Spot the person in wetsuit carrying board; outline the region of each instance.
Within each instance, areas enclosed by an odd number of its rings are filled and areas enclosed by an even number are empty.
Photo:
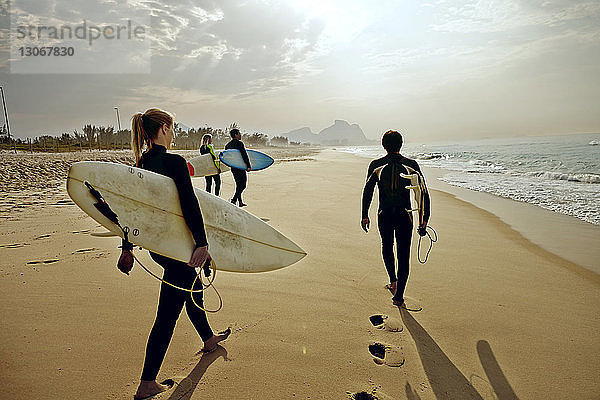
[[[246,169],[230,168],[236,184],[236,191],[230,203],[237,204],[241,207],[247,206],[242,202],[242,193],[246,187],[247,183],[247,176],[246,172],[251,170],[250,162],[243,143],[241,140],[241,134],[238,128],[232,128],[230,134],[232,140],[226,144],[225,149],[235,149],[239,150],[247,167]]]
[[[390,284],[386,286],[393,294],[393,305],[404,306],[404,294],[409,274],[410,247],[411,243],[413,223],[411,211],[410,190],[405,188],[411,184],[409,179],[403,178],[400,174],[410,174],[405,165],[421,174],[419,166],[416,161],[403,156],[399,153],[403,142],[401,134],[396,131],[389,130],[382,136],[382,145],[387,152],[386,156],[372,161],[368,167],[367,180],[363,190],[361,226],[367,233],[370,225],[368,214],[375,186],[377,185],[379,192],[378,226],[382,242],[382,255],[387,272],[389,276]],[[418,228],[419,235],[424,237],[430,214],[430,198],[426,191],[423,200],[424,213],[423,221]],[[398,265],[396,274],[394,251],[394,237],[396,242]]]
[[[143,113],[136,113],[132,119],[132,145],[137,167],[158,173],[172,178],[176,186],[184,219],[194,238],[196,245],[188,264],[150,252],[151,258],[164,268],[163,280],[183,288],[191,289],[196,276],[195,268],[203,266],[210,257],[202,216],[189,173],[185,159],[179,155],[167,153],[174,136],[172,115],[159,109],[150,109]],[[205,311],[195,306],[188,292],[177,289],[162,282],[156,318],[148,339],[144,365],[139,386],[133,399],[145,399],[168,389],[165,385],[156,382],[157,375],[169,345],[177,320],[184,305],[189,318],[204,342],[203,352],[215,351],[219,342],[226,339],[231,330],[215,335],[208,322]],[[133,260],[131,253],[132,246],[126,247],[124,242],[122,254],[117,267],[123,272],[129,275]],[[203,306],[202,293],[194,293],[195,298],[200,297],[197,303]],[[144,146],[146,151],[142,154]]]
[[[215,195],[219,196],[220,189],[221,183],[220,172],[221,174],[220,166],[220,162],[215,153],[212,144],[212,134],[205,134],[202,139],[202,144],[200,148],[200,155],[211,154],[212,159],[214,164],[217,169],[218,173],[214,175],[205,176],[206,186],[206,191],[210,193],[211,191],[212,182],[214,179],[215,185]]]

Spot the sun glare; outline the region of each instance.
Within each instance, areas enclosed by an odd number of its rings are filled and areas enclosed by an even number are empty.
[[[323,44],[330,45],[342,44],[352,41],[367,25],[369,21],[369,10],[360,2],[325,0],[290,0],[295,9],[307,15],[308,19],[317,19],[322,21],[325,25],[322,37]]]

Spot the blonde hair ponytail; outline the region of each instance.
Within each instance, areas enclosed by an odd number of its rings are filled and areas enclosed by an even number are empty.
[[[133,151],[137,165],[141,157],[143,150],[144,140],[143,119],[142,121],[143,113],[136,113],[132,118],[132,128],[131,147]]]
[[[136,165],[138,165],[145,147],[147,148],[151,147],[152,142],[156,139],[160,127],[165,124],[171,126],[173,123],[173,116],[169,113],[156,108],[148,109],[145,113],[137,113],[132,116],[132,130],[131,145],[136,161]]]

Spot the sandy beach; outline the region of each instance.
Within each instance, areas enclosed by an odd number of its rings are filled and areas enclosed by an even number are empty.
[[[423,307],[419,312],[407,312],[392,305],[376,227],[376,197],[371,207],[372,230],[366,235],[360,228],[360,199],[369,160],[329,149],[317,153],[281,152],[272,168],[250,174],[244,197],[248,211],[264,219],[307,251],[308,256],[290,267],[263,274],[217,273],[215,284],[225,301],[222,311],[208,316],[214,330],[232,327],[232,336],[212,354],[199,354],[202,343],[185,314],[180,319],[158,379],[174,378],[178,385],[154,399],[423,399],[598,399],[600,362],[600,277],[594,272],[579,273],[583,267],[534,244],[495,215],[441,190],[432,190],[432,224],[440,235],[426,264],[417,263],[414,235],[410,277],[406,292],[409,305]],[[7,172],[2,172],[4,197],[0,204],[0,313],[4,328],[0,334],[0,376],[4,384],[1,399],[131,399],[139,381],[146,342],[156,311],[159,283],[136,266],[129,277],[116,270],[120,240],[90,236],[99,226],[70,201],[60,181],[73,158],[46,165],[46,173],[12,170],[13,182],[36,181],[35,185],[20,187],[6,186]],[[228,172],[223,175],[222,198],[230,198],[233,192],[233,179]],[[599,264],[592,249],[581,256],[587,264]],[[145,251],[136,250],[137,256],[160,272]],[[206,293],[206,306],[217,305],[214,293]],[[129,154],[108,155],[124,162]],[[193,180],[197,187],[205,187],[203,178]],[[600,228],[594,231],[600,244]]]

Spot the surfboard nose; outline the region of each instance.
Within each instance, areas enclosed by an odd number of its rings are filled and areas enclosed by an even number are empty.
[[[290,247],[289,245],[290,251],[292,251],[298,255],[298,260],[295,262],[299,261],[307,255],[307,252],[304,250],[294,242],[290,240]]]
[[[284,236],[284,240],[279,242],[275,247],[281,250],[285,250],[280,255],[280,261],[281,266],[274,269],[283,268],[294,264],[298,262],[304,258],[307,254],[307,252],[294,242],[290,239]]]

